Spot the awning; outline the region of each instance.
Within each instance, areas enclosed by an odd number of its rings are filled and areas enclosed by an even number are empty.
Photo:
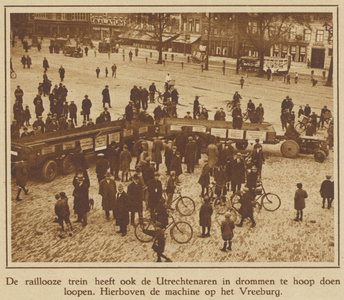
[[[152,41],[157,42],[158,40],[152,36],[153,34],[152,35],[146,32],[138,31],[128,31],[124,33],[120,35],[119,34],[119,38],[124,39],[128,39],[146,41]],[[172,33],[164,33],[162,38],[162,42],[165,42],[177,36],[178,36],[178,34]]]
[[[189,35],[189,39],[188,40],[186,35],[181,35],[174,40],[172,41],[178,43],[182,43],[191,44],[197,41],[201,38],[201,35]]]

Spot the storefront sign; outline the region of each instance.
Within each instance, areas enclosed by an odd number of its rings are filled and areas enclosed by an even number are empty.
[[[221,138],[226,138],[227,129],[221,128],[211,128],[211,135],[218,136]]]
[[[244,139],[244,131],[242,130],[232,129],[228,129],[228,138],[231,139]]]
[[[261,141],[266,141],[266,132],[256,131],[246,131],[246,139],[248,140],[252,140],[259,139]]]

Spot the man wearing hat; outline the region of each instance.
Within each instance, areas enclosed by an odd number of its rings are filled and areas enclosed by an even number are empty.
[[[162,197],[162,184],[160,180],[159,179],[160,174],[156,171],[154,174],[154,178],[147,182],[147,186],[149,195],[148,200],[148,209],[150,210],[151,218],[154,218],[156,208],[159,202]]]
[[[128,123],[130,123],[127,125],[130,125],[132,121],[134,116],[133,107],[134,102],[130,100],[128,105],[126,106],[125,111],[125,118]]]
[[[21,135],[21,137],[25,137],[30,135],[28,132],[28,128],[26,127],[23,128],[24,131]]]
[[[213,213],[213,208],[211,204],[210,203],[210,198],[207,196],[204,197],[204,202],[201,207],[200,210],[199,215],[200,225],[202,228],[202,235],[198,237],[202,238],[206,237],[210,237],[211,219],[211,217]],[[207,229],[207,233],[205,233],[206,227]]]
[[[152,249],[157,253],[157,262],[161,262],[161,258],[165,258],[165,262],[172,262],[172,260],[164,255],[163,253],[165,249],[165,232],[160,222],[156,222],[155,225],[156,230],[146,230],[144,227],[143,231],[144,233],[154,237]]]
[[[106,85],[102,92],[103,98],[103,107],[105,107],[105,103],[108,103],[109,108],[111,108],[110,100],[110,96],[109,92],[108,85]]]
[[[150,99],[150,103],[154,103],[155,93],[157,91],[156,88],[154,81],[149,87]]]
[[[87,213],[89,210],[89,202],[88,195],[89,185],[82,174],[78,173],[75,177],[73,181],[74,189],[73,193],[74,199],[74,204],[73,208],[76,215],[77,214],[78,215],[78,219],[74,222],[82,222],[82,225],[85,226],[87,225]]]
[[[321,185],[320,192],[322,199],[323,197],[323,202],[322,207],[324,210],[325,206],[325,202],[327,199],[327,203],[328,209],[330,209],[334,196],[334,182],[330,180],[331,178],[331,176],[330,175],[326,175],[326,180],[323,181]]]
[[[179,175],[183,174],[182,173],[182,159],[180,153],[180,152],[176,151],[172,156],[170,168],[170,172],[173,171],[175,171],[176,175],[176,182],[179,183]]]
[[[111,173],[106,171],[105,178],[100,182],[99,187],[99,193],[102,197],[102,206],[106,216],[107,220],[109,220],[109,211],[112,210],[114,220],[116,217],[115,211],[116,207],[116,194],[117,190],[116,187],[116,183],[111,177]]]
[[[286,139],[289,140],[293,140],[297,142],[299,138],[300,134],[295,130],[294,126],[295,122],[294,121],[290,121],[290,123],[287,128],[285,134]]]
[[[33,127],[37,127],[37,129],[39,125],[42,133],[46,132],[45,131],[45,127],[46,128],[45,124],[43,120],[43,117],[42,116],[38,116],[37,120],[33,123]]]
[[[183,117],[186,119],[192,119],[191,113],[188,111],[186,115]]]
[[[250,154],[252,164],[257,167],[259,177],[261,176],[262,164],[266,163],[265,162],[265,158],[263,153],[262,146],[259,142],[259,138],[258,141],[256,139],[256,143],[253,150]]]
[[[85,97],[83,101],[82,102],[82,108],[84,120],[85,122],[86,118],[88,122],[89,120],[90,110],[92,106],[92,102],[91,101],[88,97],[88,95],[85,95]]]
[[[159,164],[163,163],[162,162],[162,156],[161,152],[163,149],[163,143],[159,138],[158,134],[157,134],[153,142],[152,149],[152,161],[156,163],[156,170],[159,171]]]
[[[185,149],[185,162],[187,165],[187,173],[194,173],[194,167],[196,163],[196,158],[197,146],[195,141],[192,136],[189,136],[188,138],[188,142]]]
[[[70,215],[70,213],[68,203],[68,198],[64,192],[59,193],[61,194],[57,194],[56,193],[55,198],[57,201],[55,204],[55,213],[58,217],[57,223],[58,222],[61,226],[61,230],[64,231],[64,226],[63,222],[65,221],[66,225],[69,225],[71,231],[73,230],[71,222],[69,217]]]
[[[130,199],[128,195],[123,189],[123,184],[120,183],[118,186],[118,192],[116,196],[116,226],[120,226],[120,230],[116,232],[122,234],[122,236],[125,236],[127,232],[127,226],[129,223],[129,208],[130,210],[129,203]]]
[[[235,191],[240,191],[241,187],[242,186],[240,185],[245,183],[245,165],[243,159],[242,161],[242,156],[240,152],[238,152],[236,158],[232,164],[232,173],[231,188],[233,193],[237,192]]]
[[[253,197],[255,197],[255,190],[257,185],[258,175],[258,169],[254,164],[250,170],[248,170],[247,179],[247,186],[249,190]]]
[[[109,167],[109,161],[105,158],[103,153],[99,153],[96,165],[96,171],[99,184],[105,177],[105,173],[106,174]]]
[[[128,182],[128,176],[130,172],[130,164],[132,160],[132,158],[131,154],[128,150],[128,146],[126,145],[123,146],[123,150],[120,154],[120,169],[122,172],[122,182],[124,182],[124,178],[126,178],[125,182]]]
[[[77,107],[75,103],[73,102],[75,101],[71,101],[71,104],[69,106],[70,119],[74,120],[75,126],[77,126]]]
[[[234,108],[232,113],[233,123],[233,129],[241,129],[242,127],[242,121],[243,123],[242,115],[242,111],[240,105],[240,103],[237,103],[235,108]]]
[[[167,171],[166,173],[168,174],[170,173],[170,169],[171,163],[173,152],[173,147],[174,147],[174,153],[176,152],[177,148],[176,146],[173,146],[172,145],[172,140],[169,140],[165,149],[164,155],[165,157],[165,164]]]
[[[240,197],[239,202],[241,205],[239,212],[241,216],[242,217],[240,223],[236,226],[241,227],[242,227],[244,219],[247,218],[249,218],[250,219],[252,223],[251,227],[255,227],[256,225],[253,215],[253,206],[254,198],[247,188],[245,188],[244,191],[245,192],[239,191]]]
[[[18,84],[17,88],[14,93],[15,95],[15,100],[19,100],[18,101],[21,105],[23,102],[23,97],[24,93],[22,89],[21,89],[19,85]]]
[[[129,210],[131,214],[130,221],[131,219],[131,225],[135,225],[135,213],[138,213],[140,221],[142,219],[143,205],[142,201],[143,199],[143,187],[140,181],[139,177],[137,173],[135,173],[133,177],[133,182],[128,186],[127,193],[129,197]]]
[[[232,247],[232,238],[234,237],[234,233],[233,231],[235,227],[235,224],[231,217],[231,215],[228,211],[225,215],[225,221],[224,219],[221,223],[221,230],[222,238],[224,241],[224,245],[222,249],[220,249],[221,251],[226,252],[227,243],[228,241],[228,247],[227,249],[231,251],[232,250],[231,245]]]

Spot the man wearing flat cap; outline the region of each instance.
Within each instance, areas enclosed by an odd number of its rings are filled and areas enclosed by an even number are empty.
[[[162,184],[160,180],[159,179],[160,174],[156,171],[154,174],[154,179],[151,180],[147,182],[148,191],[149,195],[148,200],[148,208],[150,212],[152,218],[155,217],[155,211],[159,202],[162,197]]]
[[[320,192],[322,199],[323,197],[323,202],[322,207],[324,210],[326,201],[327,199],[327,203],[328,209],[330,209],[334,196],[334,182],[330,180],[331,178],[331,176],[330,175],[326,175],[326,180],[323,181],[321,185]]]
[[[85,97],[83,101],[82,102],[82,108],[84,119],[85,122],[86,118],[88,122],[89,120],[90,110],[92,106],[92,102],[91,101],[88,97],[88,95],[85,95]]]

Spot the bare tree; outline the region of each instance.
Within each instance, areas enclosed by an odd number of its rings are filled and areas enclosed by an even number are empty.
[[[170,38],[171,34],[174,29],[174,19],[172,18],[170,13],[143,13],[141,14],[130,14],[130,27],[134,29],[139,29],[140,31],[148,36],[157,43],[157,50],[159,53],[157,64],[162,64],[162,53],[164,45],[164,38]]]

